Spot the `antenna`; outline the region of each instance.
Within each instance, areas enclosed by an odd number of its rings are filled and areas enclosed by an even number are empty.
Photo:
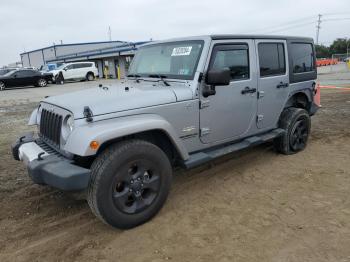
[[[109,41],[112,41],[112,33],[110,25],[108,28],[108,37]]]

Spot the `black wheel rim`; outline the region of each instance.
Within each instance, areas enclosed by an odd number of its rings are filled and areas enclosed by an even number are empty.
[[[308,134],[309,132],[307,119],[300,119],[295,123],[290,136],[290,146],[293,151],[298,151],[303,149],[306,145],[308,137]]]
[[[133,161],[128,163],[119,169],[118,176],[113,184],[112,191],[112,199],[114,204],[117,209],[125,213],[130,214],[140,213],[152,204],[158,195],[160,187],[161,177],[158,168],[148,160],[143,159],[141,160]]]

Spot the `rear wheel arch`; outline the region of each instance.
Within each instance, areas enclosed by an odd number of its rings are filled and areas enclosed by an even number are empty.
[[[90,74],[91,76],[95,77],[95,75],[92,71],[88,71],[86,74],[85,78],[86,76],[86,79],[90,80],[89,79]]]
[[[301,91],[294,94],[289,98],[284,109],[292,107],[296,108],[300,108],[304,109],[308,112],[310,112],[311,104],[312,103],[311,99],[306,93]]]

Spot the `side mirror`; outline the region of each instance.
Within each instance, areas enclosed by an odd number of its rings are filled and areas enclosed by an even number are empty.
[[[221,70],[209,70],[207,73],[206,80],[206,84],[214,86],[221,86],[228,85],[230,84],[231,76],[231,71],[228,69],[230,68],[225,68]]]
[[[13,77],[16,78],[17,78],[17,74],[14,74]]]
[[[62,70],[66,71],[69,69],[65,68]]]

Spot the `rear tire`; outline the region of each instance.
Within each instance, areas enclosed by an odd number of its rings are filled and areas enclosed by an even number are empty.
[[[170,162],[168,158],[162,150],[154,144],[141,140],[128,140],[112,145],[106,149],[96,158],[91,167],[91,179],[89,184],[87,197],[89,205],[95,215],[104,222],[116,228],[126,229],[134,227],[144,223],[151,219],[161,209],[165,202],[170,189],[172,178],[172,170]]]
[[[93,73],[88,73],[86,76],[86,80],[89,81],[93,81],[95,78]]]
[[[285,130],[285,133],[281,136],[274,139],[274,146],[277,151],[283,154],[289,155],[294,154],[305,149],[308,139],[310,133],[311,123],[310,117],[307,111],[300,108],[296,108],[292,107],[284,110],[281,115],[279,123],[279,127]]]
[[[4,82],[0,81],[0,91],[6,90],[5,89],[6,86]]]

